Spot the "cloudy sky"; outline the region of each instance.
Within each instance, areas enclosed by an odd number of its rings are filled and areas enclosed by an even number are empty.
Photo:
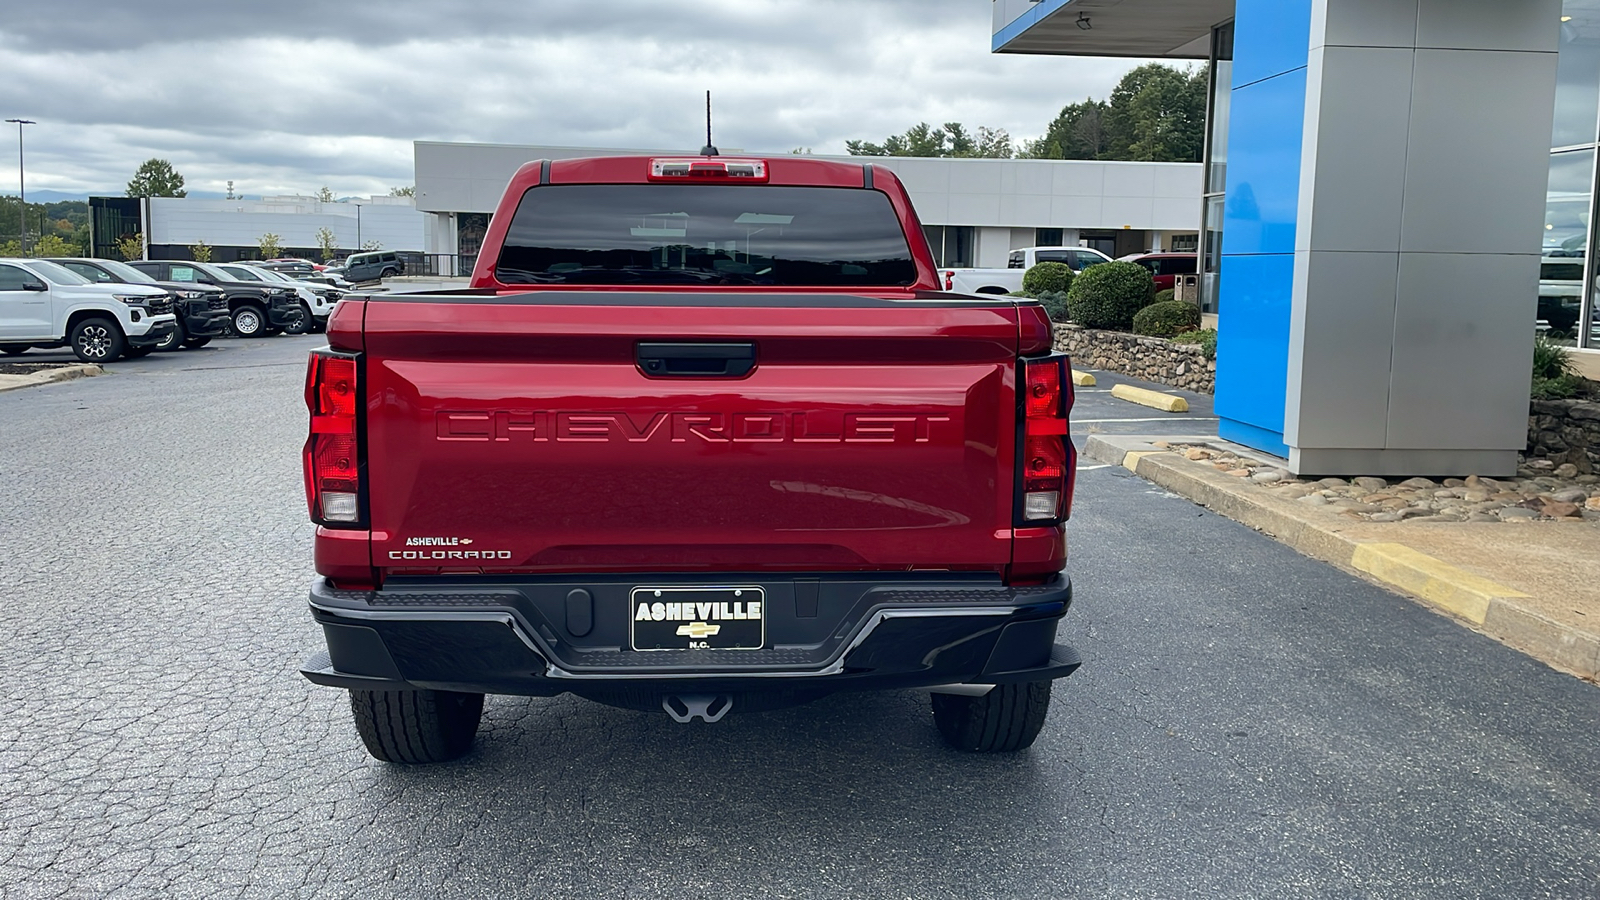
[[[28,188],[81,192],[119,192],[142,160],[155,156],[171,160],[191,189],[222,191],[230,178],[243,194],[308,193],[325,184],[341,195],[380,192],[412,181],[413,139],[696,150],[701,143],[703,90],[714,91],[717,144],[751,151],[786,152],[798,146],[842,154],[847,138],[881,139],[920,121],[1006,128],[1015,139],[1037,136],[1065,102],[1105,94],[1138,61],[1009,56],[989,53],[991,3],[986,0],[395,0],[379,3],[285,0],[264,4],[224,0],[55,0],[10,5],[0,24],[0,117],[38,120],[26,133]],[[14,132],[0,130],[0,193],[17,190]]]

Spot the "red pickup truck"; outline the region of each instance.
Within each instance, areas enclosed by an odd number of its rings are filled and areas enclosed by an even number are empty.
[[[486,693],[547,696],[569,693],[619,707],[664,710],[679,721],[717,721],[731,710],[775,709],[851,689],[930,688],[935,725],[955,747],[1011,751],[1031,745],[1046,718],[1052,681],[1077,669],[1079,655],[1054,639],[1072,592],[1062,571],[1076,457],[1066,423],[1073,398],[1067,359],[1053,352],[1051,323],[1035,300],[942,294],[920,224],[898,179],[881,167],[797,158],[698,157],[537,160],[515,174],[493,218],[469,290],[349,296],[340,303],[308,368],[305,397],[312,416],[303,458],[318,574],[309,601],[328,646],[302,668],[312,682],[348,689],[358,732],[374,757],[393,762],[447,761],[470,749]]]

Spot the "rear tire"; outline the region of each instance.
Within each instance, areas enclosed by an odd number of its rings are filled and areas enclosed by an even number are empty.
[[[461,757],[470,749],[481,719],[484,698],[483,694],[428,690],[398,691],[353,690],[349,692],[356,728],[370,755],[384,762],[414,764],[446,762]]]
[[[80,321],[70,330],[69,341],[74,353],[80,361],[88,363],[110,363],[121,357],[126,349],[126,341],[118,325],[113,319],[102,317],[90,317]]]
[[[258,306],[247,304],[239,307],[233,311],[231,320],[234,331],[240,338],[254,338],[263,336],[267,329],[267,320],[264,311]]]
[[[947,743],[957,749],[980,752],[1011,752],[1024,749],[1032,745],[1040,732],[1048,714],[1052,685],[1051,680],[998,685],[982,697],[941,694],[932,694],[932,707],[935,723]]]
[[[31,345],[25,344],[0,344],[0,352],[9,355],[19,355],[27,351]]]
[[[180,318],[175,324],[174,331],[155,345],[153,350],[161,352],[172,352],[181,348],[188,336],[188,331]]]

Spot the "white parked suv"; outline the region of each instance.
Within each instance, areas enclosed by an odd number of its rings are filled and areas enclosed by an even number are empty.
[[[0,353],[15,355],[32,348],[70,347],[82,362],[110,363],[123,356],[136,357],[147,355],[177,327],[170,294],[158,287],[136,284],[95,284],[59,264],[38,259],[0,258]]]

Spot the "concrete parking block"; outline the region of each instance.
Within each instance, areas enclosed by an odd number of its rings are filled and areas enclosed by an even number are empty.
[[[1113,396],[1123,400],[1167,412],[1176,413],[1188,412],[1189,407],[1187,401],[1182,397],[1123,384],[1119,384],[1113,387],[1111,392]]]
[[[1073,384],[1079,387],[1094,387],[1097,383],[1096,377],[1093,374],[1072,369],[1071,376]]]
[[[23,375],[10,375],[0,374],[0,392],[86,377],[91,377],[104,374],[103,368],[96,364],[78,364],[49,369],[46,369]]]

